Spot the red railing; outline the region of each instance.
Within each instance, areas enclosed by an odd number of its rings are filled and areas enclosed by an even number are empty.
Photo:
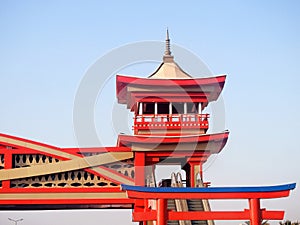
[[[134,128],[135,132],[139,130],[156,129],[184,129],[182,128],[191,129],[208,129],[209,125],[208,121],[209,115],[210,114],[171,114],[173,115],[165,114],[161,114],[157,115],[151,114],[145,114],[143,115],[137,115],[134,119]]]

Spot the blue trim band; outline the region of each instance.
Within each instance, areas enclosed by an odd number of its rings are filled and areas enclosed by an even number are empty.
[[[290,183],[292,184],[288,184],[273,186],[268,186],[246,187],[210,187],[204,188],[206,187],[196,188],[186,187],[182,188],[164,187],[146,187],[136,186],[126,185],[122,184],[121,187],[122,190],[129,191],[148,192],[155,193],[168,193],[172,192],[181,193],[233,193],[240,192],[238,193],[255,192],[271,192],[284,191],[291,190],[295,189],[296,185],[296,183]]]

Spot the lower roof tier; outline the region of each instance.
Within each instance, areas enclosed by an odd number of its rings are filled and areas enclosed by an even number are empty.
[[[222,150],[226,143],[229,135],[229,131],[224,131],[224,132],[212,134],[195,135],[177,136],[165,136],[143,135],[125,135],[123,134],[119,135],[118,140],[117,146],[122,147],[130,147],[132,151],[145,151],[149,152],[154,151],[154,152],[163,151],[186,151],[184,152],[197,151],[206,152],[212,154],[218,153]]]

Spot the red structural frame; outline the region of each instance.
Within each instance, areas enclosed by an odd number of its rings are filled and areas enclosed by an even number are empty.
[[[53,187],[49,188],[10,188],[10,180],[3,180],[0,190],[0,194],[14,194],[13,198],[4,200],[0,198],[0,205],[40,205],[45,207],[47,205],[110,205],[114,204],[117,205],[124,205],[128,206],[133,203],[133,200],[126,198],[85,198],[71,198],[61,199],[57,198],[51,199],[27,199],[21,198],[22,194],[48,194],[52,193],[54,194],[91,193],[123,193],[119,187],[99,188],[91,188],[87,187],[81,188],[78,187],[68,188]],[[95,153],[118,152],[130,152],[132,148],[124,147],[112,147],[78,148],[61,148],[30,140],[5,134],[0,133],[0,137],[12,139],[17,142],[19,141],[27,143],[29,147],[31,144],[39,146],[40,148],[47,147],[59,151],[68,153],[75,156],[82,157],[84,153]],[[24,146],[20,146],[17,144],[13,144],[0,141],[0,154],[4,155],[4,169],[12,169],[13,155],[24,154],[37,154],[49,156],[64,161],[70,159],[56,155],[51,154]],[[117,184],[121,184],[119,182],[96,172],[88,168],[82,169],[97,176],[101,176]],[[105,169],[109,171],[130,180],[133,180],[111,169],[107,168]]]
[[[260,204],[260,199],[268,199],[285,197],[289,196],[290,190],[294,190],[297,184],[293,183],[292,184],[273,186],[247,187],[219,187],[197,188],[163,188],[141,187],[125,185],[122,185],[122,189],[125,190],[129,198],[135,199],[139,204],[144,203],[144,211],[138,210],[133,211],[133,220],[137,222],[146,221],[156,221],[158,225],[166,225],[168,220],[250,220],[251,225],[260,225],[263,219],[270,220],[282,220],[284,216],[284,211],[270,211],[265,209],[261,209]],[[182,212],[170,211],[167,208],[167,199],[247,199],[249,202],[249,209],[245,209],[244,211],[195,211],[191,212],[187,211]],[[156,199],[156,209],[152,209],[147,206],[147,201],[144,200]],[[139,201],[141,199],[144,201]]]
[[[0,205],[45,205],[73,205],[77,204],[86,205],[96,204],[100,205],[111,204],[122,204],[126,205],[135,203],[132,199],[114,199],[110,198],[100,199],[78,199],[74,198],[68,199],[24,199],[17,197],[25,193],[38,194],[57,193],[55,194],[66,193],[118,193],[123,192],[118,187],[114,188],[87,188],[89,187],[80,188],[10,188],[10,180],[4,180],[0,189],[1,194],[15,194],[13,199],[6,200],[0,199]],[[26,139],[5,134],[0,134],[0,137],[12,139],[17,143],[20,141],[28,144],[21,146],[17,144],[7,143],[4,141],[0,141],[0,154],[3,154],[5,158],[5,169],[12,169],[12,160],[14,154],[38,154],[50,156],[62,160],[68,160],[70,159],[56,155],[47,153],[28,147],[32,144],[42,148],[44,147],[82,157],[84,153],[128,152],[132,152],[131,145],[136,141],[146,143],[161,143],[161,137],[150,136],[152,137],[125,136],[121,135],[119,136],[120,144],[116,147],[79,148],[61,148]],[[186,150],[188,151],[178,151],[174,152],[170,151],[160,151],[138,152],[134,152],[134,163],[136,176],[135,180],[135,184],[140,185],[144,185],[144,176],[145,172],[142,168],[159,162],[161,158],[165,158],[176,155],[178,157],[185,157],[188,163],[204,163],[210,155],[211,153],[207,152]],[[228,138],[229,132],[219,133],[220,134],[204,135],[198,136],[198,135],[183,137],[163,137],[163,143],[206,143],[221,142],[215,150],[217,153],[223,148]],[[83,170],[85,170],[96,175],[100,175],[88,168]],[[119,183],[108,177],[101,175],[105,178],[114,182]],[[122,145],[127,142],[129,146]],[[117,173],[111,169],[110,172]]]

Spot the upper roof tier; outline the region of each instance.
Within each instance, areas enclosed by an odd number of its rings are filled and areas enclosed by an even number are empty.
[[[201,78],[194,78],[190,75],[181,69],[179,65],[175,62],[170,50],[170,41],[168,32],[167,30],[166,49],[163,57],[163,61],[156,71],[147,78],[141,78],[129,76],[117,75],[116,82],[116,86],[118,102],[122,104],[127,104],[127,108],[133,109],[135,103],[139,101],[159,101],[182,102],[183,99],[186,102],[202,102],[204,107],[206,106],[208,102],[217,100],[225,84],[226,75],[222,75],[213,77]]]
[[[188,98],[187,101],[200,102],[209,102],[217,100],[224,86],[226,78],[226,75],[222,75],[214,77],[205,78],[185,79],[158,79],[140,78],[128,76],[117,75],[116,80],[116,86],[118,102],[122,104],[129,104],[137,101],[132,102],[132,100],[139,100],[147,98],[152,98],[156,97],[163,96],[165,101],[169,100],[166,96],[173,97],[177,96],[182,98]],[[178,102],[175,99],[174,102]]]

